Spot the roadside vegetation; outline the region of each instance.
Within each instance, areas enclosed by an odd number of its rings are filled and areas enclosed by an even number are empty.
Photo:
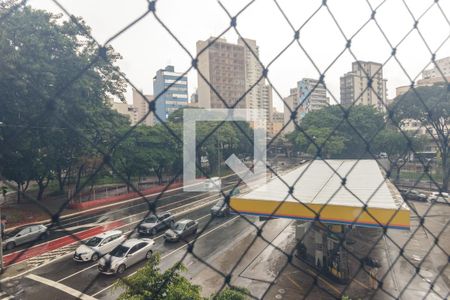
[[[76,19],[82,28],[60,16],[26,6],[18,9],[11,9],[8,21],[0,26],[0,99],[5,100],[0,111],[0,179],[15,183],[9,190],[17,190],[18,203],[28,189],[34,190],[33,199],[40,202],[49,188],[52,194],[67,195],[69,188],[71,196],[84,189],[92,188],[94,184],[111,181],[126,183],[129,191],[132,180],[155,175],[161,184],[164,175],[170,174],[179,178],[182,173],[182,111],[174,113],[166,126],[160,124],[150,127],[142,125],[132,128],[128,119],[111,109],[111,101],[125,101],[126,84],[116,62],[122,58],[111,46],[99,49],[90,36],[90,28],[80,19]],[[203,171],[213,174],[217,173],[217,163],[231,153],[249,154],[253,148],[243,134],[253,135],[247,123],[240,123],[243,133],[235,124],[225,124],[214,132],[210,132],[215,124],[205,122],[197,125],[197,135],[199,142],[206,138],[198,154],[198,166],[202,156],[207,157],[209,162]],[[1,3],[4,12],[17,2],[13,0]]]
[[[145,300],[149,299],[156,300],[162,299],[171,300],[206,300],[210,299],[219,300],[241,300],[250,299],[246,296],[250,293],[246,289],[240,288],[225,288],[221,291],[206,298],[201,296],[201,287],[193,284],[181,274],[188,270],[180,263],[176,264],[170,268],[163,272],[159,269],[160,257],[157,252],[146,264],[133,275],[119,279],[116,284],[116,288],[125,289],[117,300]]]

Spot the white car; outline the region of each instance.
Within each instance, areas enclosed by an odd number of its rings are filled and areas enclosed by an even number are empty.
[[[219,177],[212,177],[207,179],[206,178],[205,184],[205,188],[209,190],[220,190],[222,185],[221,178]]]
[[[154,240],[146,238],[138,239],[133,238],[133,239],[126,240],[123,244],[119,245],[115,248],[108,254],[103,257],[99,260],[98,268],[100,272],[108,275],[113,274],[121,274],[129,267],[137,263],[142,260],[150,258],[153,254],[152,249],[154,244]]]
[[[441,193],[437,192],[432,192],[428,198],[428,201],[431,203],[437,203],[450,204],[450,201],[449,194],[444,192]]]
[[[78,247],[75,251],[73,258],[76,261],[82,262],[91,261],[96,261],[102,256],[110,252],[116,247],[124,242],[126,239],[126,237],[121,230],[112,230],[100,234],[93,237],[83,244]]]

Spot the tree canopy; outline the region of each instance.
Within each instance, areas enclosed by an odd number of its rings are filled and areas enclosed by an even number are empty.
[[[449,186],[450,174],[449,125],[450,119],[450,84],[435,84],[437,85],[418,87],[410,90],[406,93],[395,98],[393,103],[390,108],[392,114],[392,118],[399,127],[405,119],[412,119],[420,122],[422,126],[428,128],[427,137],[437,146],[438,152],[441,162],[443,178],[442,185],[442,190],[448,190]]]
[[[98,148],[106,148],[118,126],[126,126],[128,121],[110,108],[109,100],[112,96],[124,100],[125,82],[120,76],[120,71],[113,63],[121,57],[109,46],[100,57],[97,45],[89,37],[90,29],[79,19],[82,28],[60,16],[26,6],[22,6],[11,11],[0,28],[0,98],[3,102],[0,112],[0,171],[7,179],[15,181],[19,188],[31,180],[35,180],[40,188],[36,199],[40,200],[50,180],[57,178],[62,189],[68,176],[76,165],[82,165],[86,155],[96,155]],[[8,5],[15,5],[17,1],[9,1]]]

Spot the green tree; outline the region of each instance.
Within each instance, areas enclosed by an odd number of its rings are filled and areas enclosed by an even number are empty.
[[[158,266],[160,259],[159,254],[155,254],[145,265],[145,266],[137,271],[134,275],[130,276],[125,279],[121,279],[116,283],[116,287],[124,289],[124,292],[120,295],[119,300],[144,300],[151,299],[156,300],[160,299],[177,300],[198,300],[202,299],[200,294],[201,290],[199,286],[191,284],[181,273],[186,271],[186,268],[181,264],[177,264],[162,273]]]
[[[431,133],[430,136],[437,147],[438,151],[438,156],[440,157],[443,176],[442,189],[448,191],[450,178],[450,161],[449,138],[450,132],[448,126],[450,118],[450,85],[446,84],[437,85],[417,88],[397,97],[394,101],[390,108],[393,118],[397,125],[401,125],[403,120],[408,119],[418,120],[424,126],[430,129]]]
[[[211,299],[218,300],[243,300],[248,299],[249,291],[244,288],[235,287],[231,288],[226,288],[216,294],[211,296]]]
[[[107,145],[111,142],[108,131],[118,128],[108,124],[127,123],[116,113],[111,112],[108,102],[109,97],[123,98],[125,83],[120,77],[120,70],[112,64],[121,57],[110,47],[101,51],[101,58],[97,46],[89,37],[89,29],[80,18],[80,27],[70,20],[66,21],[59,16],[25,6],[20,7],[9,12],[0,29],[0,98],[4,102],[0,111],[1,132],[0,145],[0,171],[7,179],[16,180],[17,185],[23,185],[30,177],[37,182],[39,188],[37,200],[40,200],[50,180],[57,178],[62,192],[69,176],[87,155],[91,156],[95,150],[91,144]],[[21,161],[25,156],[29,162],[26,176],[7,177],[15,172],[10,169],[21,165]],[[16,5],[18,1],[13,0],[4,5],[10,7]],[[17,159],[5,164],[8,159]]]
[[[397,128],[387,126],[384,130],[380,131],[374,139],[371,147],[376,153],[383,152],[387,153],[392,164],[391,168],[395,170],[396,178],[397,182],[399,179],[401,170],[405,165],[413,149],[416,151],[420,151],[423,147],[425,143],[425,139],[422,137],[400,132]]]
[[[334,105],[322,109],[310,112],[302,119],[300,126],[304,132],[297,130],[290,134],[288,138],[293,144],[296,150],[312,154],[316,154],[318,150],[313,141],[321,148],[321,153],[323,157],[332,158],[347,158],[372,157],[371,153],[367,151],[366,142],[370,142],[380,130],[384,129],[384,115],[372,107],[359,105],[352,107],[347,113],[338,106]]]

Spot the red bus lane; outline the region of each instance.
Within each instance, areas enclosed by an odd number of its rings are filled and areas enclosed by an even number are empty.
[[[4,256],[4,265],[6,266],[23,261],[30,258],[35,257],[50,251],[60,248],[91,237],[103,232],[117,228],[125,224],[125,221],[118,220],[96,227],[92,228],[82,231],[66,236],[49,241],[45,243],[34,246],[30,248],[17,251]]]

